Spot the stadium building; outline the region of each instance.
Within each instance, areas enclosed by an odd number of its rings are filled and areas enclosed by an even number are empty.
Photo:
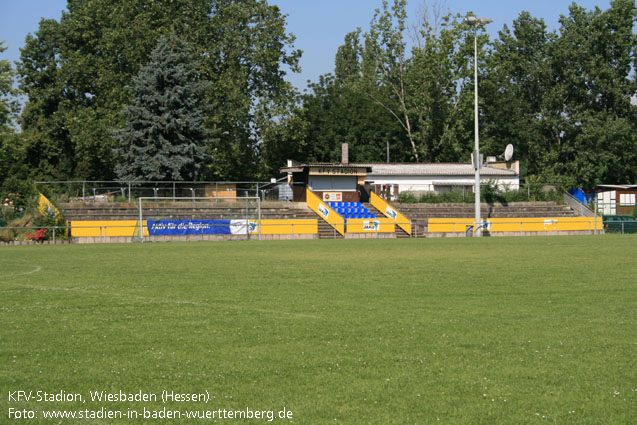
[[[425,192],[445,193],[455,189],[469,192],[473,191],[475,172],[472,163],[439,163],[431,164],[409,163],[349,163],[346,144],[344,144],[341,163],[302,163],[288,159],[287,166],[280,169],[281,173],[287,173],[288,183],[292,188],[294,202],[305,202],[306,189],[310,189],[325,201],[368,202],[371,191],[392,201],[400,192],[408,192],[419,194]],[[517,190],[519,186],[519,161],[496,161],[496,157],[489,157],[480,172],[482,184],[490,182],[504,190]]]

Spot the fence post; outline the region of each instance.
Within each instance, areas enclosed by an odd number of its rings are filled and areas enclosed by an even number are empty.
[[[141,196],[138,200],[139,204],[139,230],[140,242],[144,242],[143,228],[142,213],[142,199]]]
[[[246,196],[245,214],[245,218],[246,236],[247,240],[251,239],[250,238],[249,227],[249,216],[248,214],[249,210],[248,199]]]
[[[260,198],[257,198],[258,220],[258,240],[261,241],[262,239],[261,224],[262,226],[261,211],[261,204],[260,206],[261,201]]]
[[[55,245],[56,235],[56,227],[54,226],[52,230],[52,234],[53,242]]]

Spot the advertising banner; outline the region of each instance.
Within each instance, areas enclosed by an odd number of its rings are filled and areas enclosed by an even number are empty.
[[[330,202],[336,202],[341,201],[343,200],[342,193],[343,192],[324,192],[323,195],[323,201]]]
[[[258,231],[258,227],[256,222],[244,220],[147,220],[148,234],[160,236],[169,235],[199,235],[204,234],[209,235],[240,234],[253,233]]]

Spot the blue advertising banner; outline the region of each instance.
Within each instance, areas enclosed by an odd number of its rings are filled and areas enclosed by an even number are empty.
[[[147,220],[147,226],[149,235],[156,235],[160,236],[167,235],[199,235],[203,234],[212,235],[237,234],[246,234],[246,220]],[[248,222],[250,233],[254,232],[257,228],[255,222]]]

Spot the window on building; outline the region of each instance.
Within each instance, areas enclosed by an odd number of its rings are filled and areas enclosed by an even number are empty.
[[[620,194],[620,205],[626,206],[635,205],[636,197],[637,196],[633,193],[624,193]]]

